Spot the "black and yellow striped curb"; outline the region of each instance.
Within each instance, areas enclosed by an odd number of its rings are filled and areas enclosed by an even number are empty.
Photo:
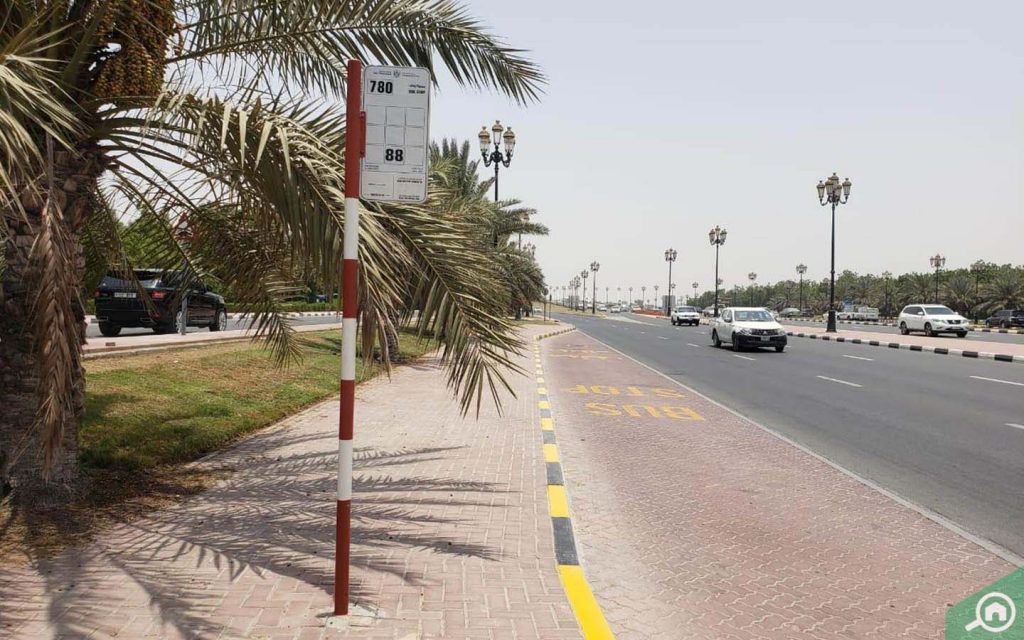
[[[572,523],[571,513],[549,399],[541,359],[539,341],[557,335],[573,331],[576,327],[568,327],[560,330],[537,335],[534,350],[535,368],[543,452],[546,468],[549,514],[551,518],[557,567],[560,579],[585,640],[598,640],[615,639],[580,565]]]
[[[858,338],[848,338],[841,336],[833,336],[814,333],[792,332],[787,332],[788,336],[821,340],[841,343],[860,344],[871,346],[879,346],[894,349],[932,353],[940,355],[949,355],[977,359],[988,359],[1000,362],[1019,363],[1024,363],[1024,356],[984,352],[907,344],[895,342],[872,340],[866,340]]]

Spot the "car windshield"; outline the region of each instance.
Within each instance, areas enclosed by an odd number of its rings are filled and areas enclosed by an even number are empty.
[[[677,313],[690,312],[696,312],[697,310],[695,307],[685,306],[681,307],[677,307],[676,310]]]
[[[769,322],[775,320],[769,312],[762,310],[738,310],[734,312],[735,321],[742,322]]]
[[[955,312],[948,308],[944,306],[930,306],[925,308],[925,310],[928,315],[955,315]]]
[[[123,273],[110,272],[101,283],[101,287],[116,289],[130,289],[135,287],[132,281]],[[139,280],[139,285],[143,288],[153,288],[157,286],[160,280],[160,272],[139,270],[135,272],[135,277]]]

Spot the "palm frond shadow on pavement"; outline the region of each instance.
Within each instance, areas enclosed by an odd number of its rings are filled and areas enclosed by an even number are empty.
[[[227,606],[253,606],[251,599],[283,596],[301,602],[328,602],[333,589],[333,563],[335,538],[334,451],[311,442],[320,438],[282,430],[262,436],[260,446],[239,445],[237,452],[218,463],[242,470],[200,496],[130,523],[118,525],[95,542],[50,558],[32,558],[28,567],[0,575],[0,631],[37,618],[46,620],[55,637],[84,638],[96,629],[112,634],[120,631],[112,620],[124,620],[141,608],[185,637],[215,637],[232,622],[215,613]],[[352,531],[352,599],[372,606],[376,592],[366,581],[376,583],[387,574],[407,584],[421,584],[423,579],[410,573],[404,558],[407,553],[423,552],[490,561],[501,558],[499,549],[469,541],[459,534],[459,520],[443,515],[453,503],[500,509],[500,503],[481,496],[507,491],[492,484],[416,475],[396,476],[367,472],[445,457],[457,448],[434,447],[386,451],[363,449],[356,453]],[[125,608],[124,615],[110,613]]]

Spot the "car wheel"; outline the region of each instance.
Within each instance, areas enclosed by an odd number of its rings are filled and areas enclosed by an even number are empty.
[[[222,308],[217,311],[214,321],[209,326],[209,330],[212,332],[222,331],[227,325],[227,316],[225,308]]]
[[[1010,327],[1009,322],[1005,321],[1003,321],[1000,325],[1001,328],[1005,329],[1009,329]]]
[[[722,343],[718,335],[716,330],[712,330],[712,339],[713,343],[716,348],[720,348],[722,344]]]
[[[967,332],[960,332],[956,335],[960,338],[966,338],[967,334]]]
[[[775,348],[776,352],[781,353],[784,351],[785,347],[785,345],[776,345]]]
[[[930,323],[926,323],[924,329],[926,336],[930,337],[934,337],[936,335],[932,328],[932,327]]]
[[[901,322],[899,326],[899,330],[902,336],[903,335],[908,335],[909,331],[905,322]]]
[[[670,319],[672,326],[676,326],[677,324],[675,320],[674,319]]]
[[[99,327],[100,333],[105,337],[115,337],[119,335],[121,331],[121,327],[117,324],[106,322],[100,322]]]
[[[734,336],[732,338],[731,345],[733,352],[737,352],[741,351],[740,343],[738,339]]]

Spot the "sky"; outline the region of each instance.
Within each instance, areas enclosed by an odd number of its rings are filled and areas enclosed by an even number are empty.
[[[500,174],[501,197],[516,197],[539,211],[537,220],[551,228],[549,237],[531,239],[550,286],[564,285],[593,261],[599,261],[598,290],[635,287],[667,286],[666,248],[679,251],[672,278],[687,293],[695,280],[703,291],[713,286],[714,254],[706,233],[717,224],[729,230],[720,265],[724,287],[747,283],[747,273],[757,272],[759,284],[795,277],[795,265],[806,263],[810,280],[829,276],[829,209],[818,205],[815,184],[835,172],[853,182],[850,201],[837,209],[837,272],[928,271],[928,257],[942,252],[949,267],[966,266],[977,259],[1024,264],[1024,41],[1018,33],[1024,10],[1023,2],[865,1],[841,6],[807,2],[635,0],[627,4],[586,0],[467,0],[468,9],[511,45],[528,50],[550,80],[540,101],[521,108],[497,93],[465,91],[444,77],[432,103],[431,136],[474,140],[480,126],[498,119],[515,130],[518,142],[512,165]]]

